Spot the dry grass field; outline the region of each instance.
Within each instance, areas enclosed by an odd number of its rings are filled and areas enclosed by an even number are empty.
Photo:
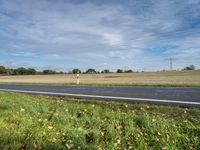
[[[183,71],[161,72],[156,72],[134,73],[124,73],[116,74],[118,73],[100,74],[81,74],[80,77],[80,84],[83,85],[143,85],[148,86],[146,85],[159,86],[187,86],[200,87],[200,70],[196,70],[198,71]],[[76,83],[76,75],[70,74],[66,74],[62,75],[37,75],[15,76],[0,76],[0,83],[28,83],[39,84],[68,84],[72,85]]]

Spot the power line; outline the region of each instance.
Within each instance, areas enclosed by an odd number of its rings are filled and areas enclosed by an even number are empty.
[[[169,60],[170,69],[172,72],[173,68],[173,60],[177,60],[174,58],[170,58],[165,60]]]

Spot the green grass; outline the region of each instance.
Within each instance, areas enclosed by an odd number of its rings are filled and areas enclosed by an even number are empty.
[[[92,100],[64,99],[60,97],[35,96],[22,94],[8,93],[0,92],[0,150],[9,149],[139,149],[143,150],[158,149],[168,150],[177,149],[200,149],[200,109],[184,108],[138,104],[131,104],[112,102],[103,102]]]

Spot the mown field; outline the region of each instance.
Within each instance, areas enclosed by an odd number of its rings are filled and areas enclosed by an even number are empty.
[[[114,73],[104,74],[81,74],[80,77],[80,84],[83,85],[129,85],[160,86],[183,86],[200,87],[200,70],[196,70],[198,71],[183,71],[161,72],[156,72],[134,73],[122,73],[118,74]],[[41,75],[19,76],[0,76],[0,83],[36,83],[55,84],[68,84],[72,85],[76,83],[76,75],[71,74],[68,74],[64,75]]]
[[[200,109],[184,108],[161,106],[138,104],[131,104],[112,102],[103,102],[92,100],[65,99],[60,97],[35,96],[20,94],[0,92],[0,150],[15,149],[83,149],[97,149],[101,150],[106,149],[136,149],[143,150],[160,149],[164,150],[181,149],[200,149]]]

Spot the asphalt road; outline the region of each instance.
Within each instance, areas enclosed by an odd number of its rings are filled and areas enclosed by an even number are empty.
[[[200,88],[181,88],[151,87],[141,87],[135,86],[137,87],[119,86],[108,87],[104,86],[71,86],[49,85],[39,85],[19,84],[0,84],[0,91],[5,91],[25,93],[35,94],[65,96],[71,97],[88,98],[102,99],[109,100],[113,100],[129,102],[141,102],[159,104],[177,105],[184,106],[191,106],[200,107]]]

